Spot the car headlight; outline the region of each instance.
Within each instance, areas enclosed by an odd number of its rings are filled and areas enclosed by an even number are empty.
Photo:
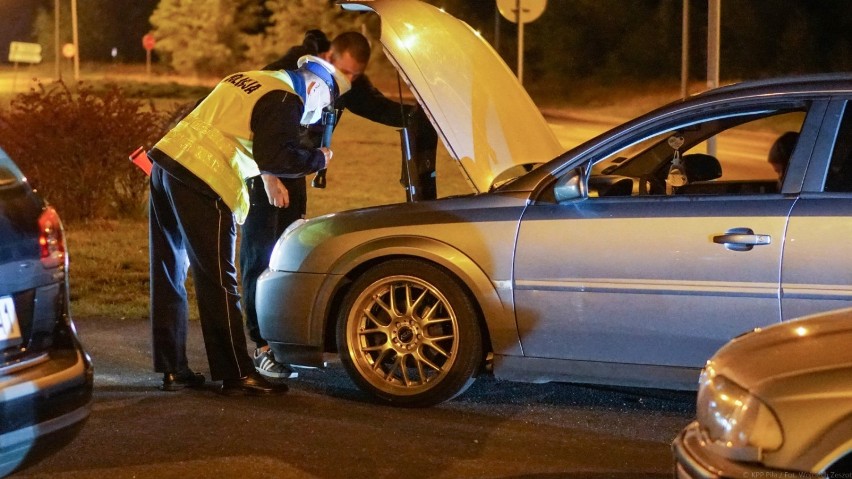
[[[773,412],[759,399],[725,376],[717,375],[710,363],[701,373],[697,403],[697,418],[703,434],[707,440],[719,454],[734,460],[751,461],[760,461],[763,452],[777,450],[783,444],[783,434],[779,423]]]
[[[284,240],[294,232],[294,231],[307,222],[307,220],[303,218],[299,218],[286,227],[282,234],[276,242],[270,257],[270,268],[280,263],[281,245]]]
[[[285,228],[282,234],[282,238],[289,236],[295,229],[299,227],[303,224],[307,222],[307,220],[303,218],[300,218],[295,220],[289,225]]]

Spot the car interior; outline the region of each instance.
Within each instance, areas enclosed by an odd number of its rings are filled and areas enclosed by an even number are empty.
[[[832,157],[824,187],[824,191],[829,192],[852,192],[852,112],[847,108],[835,144],[835,148]]]
[[[592,198],[658,195],[739,195],[777,193],[780,189],[784,169],[792,153],[805,117],[805,111],[764,111],[719,118],[684,126],[658,134],[598,162],[593,168],[588,180],[588,196]]]

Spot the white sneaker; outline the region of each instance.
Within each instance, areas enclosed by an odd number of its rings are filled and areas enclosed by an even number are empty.
[[[253,360],[256,370],[262,375],[273,378],[282,378],[293,379],[298,377],[298,373],[286,365],[276,361],[271,349],[264,351],[256,349],[253,356]]]

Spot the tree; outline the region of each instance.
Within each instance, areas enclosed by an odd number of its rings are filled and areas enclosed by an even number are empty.
[[[151,16],[150,21],[154,28],[153,33],[157,41],[157,52],[176,72],[184,74],[225,74],[233,70],[239,59],[239,53],[242,49],[241,36],[234,22],[235,3],[225,0],[161,0],[158,6]]]
[[[302,42],[306,30],[319,28],[331,38],[335,35],[350,30],[360,31],[366,20],[363,16],[343,11],[334,5],[334,1],[324,0],[268,0],[265,7],[271,12],[269,25],[262,34],[249,37],[245,40],[248,46],[246,56],[250,63],[257,66],[265,64],[279,57],[291,46]]]
[[[271,23],[270,17],[272,13],[266,6],[266,0],[233,0],[235,3],[235,20],[236,26],[240,32],[250,35],[254,35],[262,33]]]

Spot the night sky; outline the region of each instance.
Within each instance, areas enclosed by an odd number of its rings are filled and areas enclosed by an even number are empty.
[[[31,36],[31,31],[32,19],[40,2],[33,0],[0,0],[0,59],[3,63],[8,61],[8,48],[11,41],[22,41],[27,42],[32,41]]]

